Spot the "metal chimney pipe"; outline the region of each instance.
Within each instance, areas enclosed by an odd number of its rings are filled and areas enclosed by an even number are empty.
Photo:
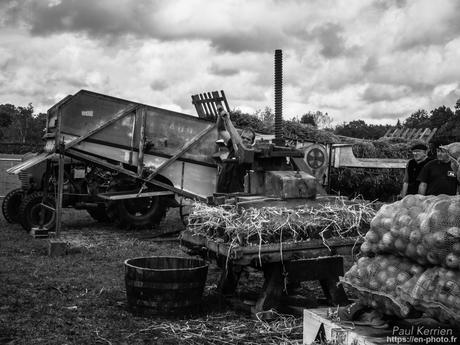
[[[282,64],[282,50],[278,49],[275,50],[274,67],[274,84],[275,106],[275,138],[273,141],[276,146],[284,146],[285,142],[283,138],[282,123],[282,79],[283,75]]]

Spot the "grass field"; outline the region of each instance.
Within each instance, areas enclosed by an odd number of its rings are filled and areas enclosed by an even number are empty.
[[[282,316],[273,322],[268,323],[252,319],[246,314],[234,311],[218,298],[215,289],[220,270],[215,266],[210,266],[206,285],[202,312],[192,318],[175,319],[156,317],[141,317],[131,314],[127,308],[124,283],[124,260],[135,257],[165,255],[188,256],[175,241],[156,242],[151,239],[144,239],[146,232],[121,231],[110,226],[97,224],[83,211],[65,210],[63,216],[63,228],[62,237],[69,243],[71,250],[66,256],[48,257],[48,239],[35,239],[16,224],[8,224],[0,215],[0,344],[60,344],[92,344],[254,344],[294,344],[302,341],[301,319]],[[179,230],[182,226],[174,212],[170,212],[161,226]],[[256,286],[261,279],[256,277]]]

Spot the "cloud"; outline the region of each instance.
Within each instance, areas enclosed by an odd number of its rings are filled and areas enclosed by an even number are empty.
[[[403,98],[409,96],[411,92],[411,88],[405,85],[399,85],[377,84],[371,84],[366,87],[361,98],[365,101],[372,102],[370,103],[385,100],[395,100]]]
[[[343,29],[340,25],[332,23],[327,23],[323,25],[312,30],[310,35],[317,38],[321,45],[320,53],[327,58],[334,58],[344,54],[347,50],[345,46],[345,42],[342,33]]]
[[[455,0],[421,0],[415,1],[381,0],[368,1],[354,0],[251,0],[225,0],[212,2],[205,0],[97,0],[12,0],[0,2],[0,102],[26,104],[32,101],[36,108],[45,109],[64,96],[83,88],[144,103],[195,114],[189,95],[216,90],[225,90],[231,106],[250,111],[273,105],[273,53],[275,49],[283,49],[284,115],[293,116],[316,110],[327,112],[338,121],[350,121],[357,118],[377,122],[407,116],[421,107],[430,110],[441,105],[451,106],[459,94],[460,66],[460,22],[459,3]]]

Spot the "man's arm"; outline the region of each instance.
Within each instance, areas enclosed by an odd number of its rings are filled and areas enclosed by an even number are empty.
[[[432,162],[428,162],[421,170],[417,178],[417,181],[421,181],[420,182],[418,190],[418,193],[422,195],[426,195],[427,188],[427,184],[431,181],[430,174],[431,176],[430,169],[430,163]]]
[[[404,176],[402,189],[400,193],[400,195],[403,199],[407,194],[408,188],[409,176],[408,172],[409,162],[406,165],[405,174]]]
[[[400,195],[403,199],[407,194],[408,188],[408,182],[404,182],[402,188],[401,193],[400,191]]]
[[[418,193],[422,195],[426,195],[427,183],[425,182],[421,182],[418,189]]]
[[[228,139],[226,140],[224,136],[223,138],[227,141],[231,138],[232,142],[235,152],[238,152],[238,147],[243,146],[242,141],[242,140],[236,129],[233,125],[230,119],[229,114],[222,108],[224,107],[219,107],[218,110],[218,122],[220,117],[221,120],[224,124],[226,134],[225,134],[219,130],[219,122],[218,125],[218,129],[221,136],[225,135]]]
[[[219,111],[217,118],[217,128],[220,138],[221,138],[225,141],[226,145],[230,139],[230,135],[228,131],[226,129],[224,121]]]

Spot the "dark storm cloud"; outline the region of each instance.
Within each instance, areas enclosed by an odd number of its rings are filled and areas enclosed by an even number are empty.
[[[307,35],[311,38],[315,38],[319,42],[322,47],[319,52],[325,57],[328,58],[335,58],[343,55],[347,55],[349,51],[345,45],[345,41],[342,34],[343,29],[340,25],[333,23],[327,23],[323,25],[315,28]]]
[[[145,19],[146,18],[145,11],[152,11],[151,2],[144,0],[139,0],[135,2],[117,2],[82,0],[67,0],[50,7],[44,2],[36,2],[30,3],[26,10],[26,19],[27,23],[30,27],[30,32],[35,35],[46,35],[63,32],[83,32],[96,37],[103,36],[131,34],[138,36],[143,36],[150,31],[149,26]]]
[[[313,34],[318,37],[318,39],[322,46],[322,48],[320,51],[322,55],[328,58],[332,58],[337,57],[343,54],[346,50],[345,46],[344,41],[341,35],[342,28],[336,24],[329,23],[313,30]]]
[[[208,40],[217,50],[236,53],[247,51],[257,52],[264,51],[271,51],[279,47],[286,37],[282,31],[271,30],[269,24],[265,27],[256,27],[249,30],[237,28],[217,28],[207,27],[205,21],[201,27],[190,27],[187,22],[182,23],[176,19],[169,20],[164,11],[165,2],[160,1],[142,0],[131,1],[127,0],[112,1],[108,0],[69,0],[55,1],[55,5],[46,1],[25,0],[20,2],[11,1],[9,6],[4,5],[3,11],[6,15],[2,22],[26,25],[32,35],[45,36],[66,32],[85,34],[89,37],[107,40],[109,42],[121,39],[127,35],[140,38],[152,38],[164,41],[193,40]],[[190,18],[194,18],[200,12],[190,13]]]

